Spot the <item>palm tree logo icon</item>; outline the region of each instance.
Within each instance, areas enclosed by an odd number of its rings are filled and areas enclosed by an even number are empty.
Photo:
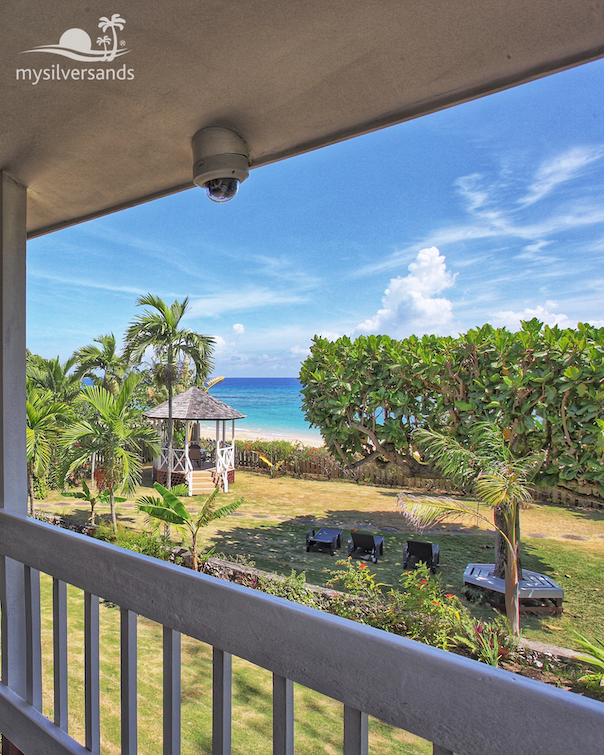
[[[95,42],[104,49],[92,49],[92,40],[90,36],[85,30],[78,28],[70,28],[62,34],[58,44],[42,45],[20,52],[25,53],[40,52],[60,55],[74,60],[88,62],[112,62],[116,58],[129,53],[130,49],[124,49],[125,42],[122,40],[118,47],[117,30],[123,30],[126,21],[118,14],[112,14],[110,18],[104,16],[99,19],[98,26],[103,33],[110,31],[112,36],[99,36]],[[111,49],[108,48],[113,41]]]
[[[104,33],[109,29],[111,29],[113,36],[113,47],[107,60],[112,61],[116,58],[118,42],[117,38],[116,29],[123,30],[125,21],[119,14],[113,14],[110,19],[106,17],[101,17],[98,25]]]
[[[107,44],[108,46],[111,42],[111,38],[109,36],[105,35],[104,37],[98,37],[97,40],[97,44],[102,45],[103,45],[105,53],[105,55],[104,59],[107,60]]]

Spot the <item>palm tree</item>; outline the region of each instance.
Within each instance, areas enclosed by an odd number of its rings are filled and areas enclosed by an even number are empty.
[[[111,333],[94,339],[95,344],[100,344],[100,347],[92,344],[80,348],[73,355],[77,364],[74,374],[80,378],[89,377],[96,383],[103,387],[111,393],[116,393],[127,369],[128,365],[127,361],[117,353],[115,334]],[[102,377],[100,382],[96,371],[102,371]]]
[[[26,441],[28,484],[28,494],[30,502],[30,516],[34,517],[34,477],[42,478],[46,475],[52,456],[54,445],[59,435],[62,423],[72,414],[69,409],[64,403],[55,401],[49,390],[41,390],[28,380],[27,390],[26,413]]]
[[[199,529],[217,519],[227,516],[238,508],[243,502],[243,498],[215,510],[215,500],[219,490],[218,485],[202,505],[199,513],[194,519],[183,503],[174,492],[167,489],[156,482],[154,486],[161,496],[144,496],[137,500],[138,509],[167,525],[174,525],[182,531],[188,531],[192,539],[191,552],[193,559],[193,568],[196,572],[198,568],[198,557],[197,540]]]
[[[84,500],[90,505],[91,510],[90,523],[94,526],[96,522],[95,507],[98,503],[106,504],[110,502],[110,492],[107,488],[96,494],[91,491],[85,480],[82,480],[82,492],[68,492],[63,494],[66,496]],[[114,497],[114,501],[118,503],[127,501],[127,498],[122,498]]]
[[[111,19],[105,17],[101,17],[98,26],[104,32],[111,28],[113,36],[113,47],[111,53],[107,59],[108,61],[112,61],[115,59],[117,51],[117,39],[116,28],[122,30],[126,21],[117,14],[112,14]]]
[[[211,356],[215,339],[181,327],[181,320],[189,308],[188,296],[181,303],[175,300],[170,307],[160,298],[151,294],[147,294],[137,300],[137,306],[149,307],[129,325],[125,337],[125,352],[127,360],[141,362],[147,348],[153,349],[157,360],[156,376],[168,387],[168,456],[167,487],[171,488],[173,444],[173,417],[172,410],[173,388],[178,376],[179,357],[183,356],[192,360],[196,371],[196,383],[205,381],[213,366]]]
[[[140,483],[141,464],[140,445],[143,441],[155,455],[159,454],[160,445],[158,435],[151,427],[141,424],[139,410],[130,406],[132,395],[141,378],[136,374],[130,374],[114,396],[101,386],[88,386],[83,389],[79,401],[88,405],[92,410],[92,417],[80,420],[67,428],[63,435],[62,443],[70,451],[70,463],[67,474],[85,462],[94,454],[98,455],[100,473],[99,488],[108,490],[113,529],[117,532],[117,521],[115,507],[115,491],[119,486],[125,494],[133,494]]]
[[[493,423],[477,423],[471,436],[472,448],[466,448],[457,441],[440,433],[428,430],[416,430],[414,436],[430,461],[445,474],[472,487],[479,498],[495,511],[495,527],[505,543],[506,555],[504,567],[506,612],[513,632],[518,635],[520,631],[519,617],[518,586],[520,577],[519,558],[520,535],[519,516],[520,508],[530,502],[530,481],[544,458],[542,453],[536,453],[522,458],[515,458],[505,437],[505,433]],[[420,499],[400,493],[397,497],[401,513],[412,526],[423,529],[453,515],[464,517],[479,517],[490,523],[478,510],[460,500],[428,498]]]
[[[27,378],[38,387],[50,391],[55,400],[68,404],[72,403],[81,390],[81,379],[74,373],[68,374],[77,361],[73,356],[62,364],[58,358],[46,360],[40,357],[29,358],[27,362]]]
[[[109,36],[105,35],[104,37],[98,37],[97,40],[97,44],[99,44],[103,46],[105,54],[104,58],[106,61],[107,57],[107,47],[111,40]]]

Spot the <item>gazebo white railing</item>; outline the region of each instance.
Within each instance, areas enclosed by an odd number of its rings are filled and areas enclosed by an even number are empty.
[[[216,473],[221,479],[224,492],[228,492],[228,487],[229,483],[228,478],[228,472],[235,469],[235,442],[234,440],[229,444],[225,444],[224,441],[216,446]]]
[[[182,474],[187,474],[192,468],[190,460],[187,452],[187,448],[172,448],[172,472],[176,472]],[[169,448],[166,446],[161,448],[161,455],[154,458],[153,463],[156,470],[167,470],[168,466]]]

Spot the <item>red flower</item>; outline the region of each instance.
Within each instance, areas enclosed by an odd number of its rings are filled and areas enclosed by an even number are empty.
[[[446,597],[448,598],[452,598],[455,596],[452,594],[446,594]]]
[[[426,579],[422,579],[421,582],[423,584],[427,584],[427,580]]]
[[[367,564],[361,563],[360,565],[359,563],[359,568],[368,568]]]
[[[249,445],[246,446],[247,450],[251,450],[251,446]]]

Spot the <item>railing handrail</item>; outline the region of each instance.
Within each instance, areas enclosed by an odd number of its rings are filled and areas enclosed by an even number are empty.
[[[601,755],[604,732],[604,704],[398,636],[167,563],[28,518],[0,511],[0,553],[173,629],[214,646],[417,735],[461,755],[563,755],[579,751],[584,755]]]

